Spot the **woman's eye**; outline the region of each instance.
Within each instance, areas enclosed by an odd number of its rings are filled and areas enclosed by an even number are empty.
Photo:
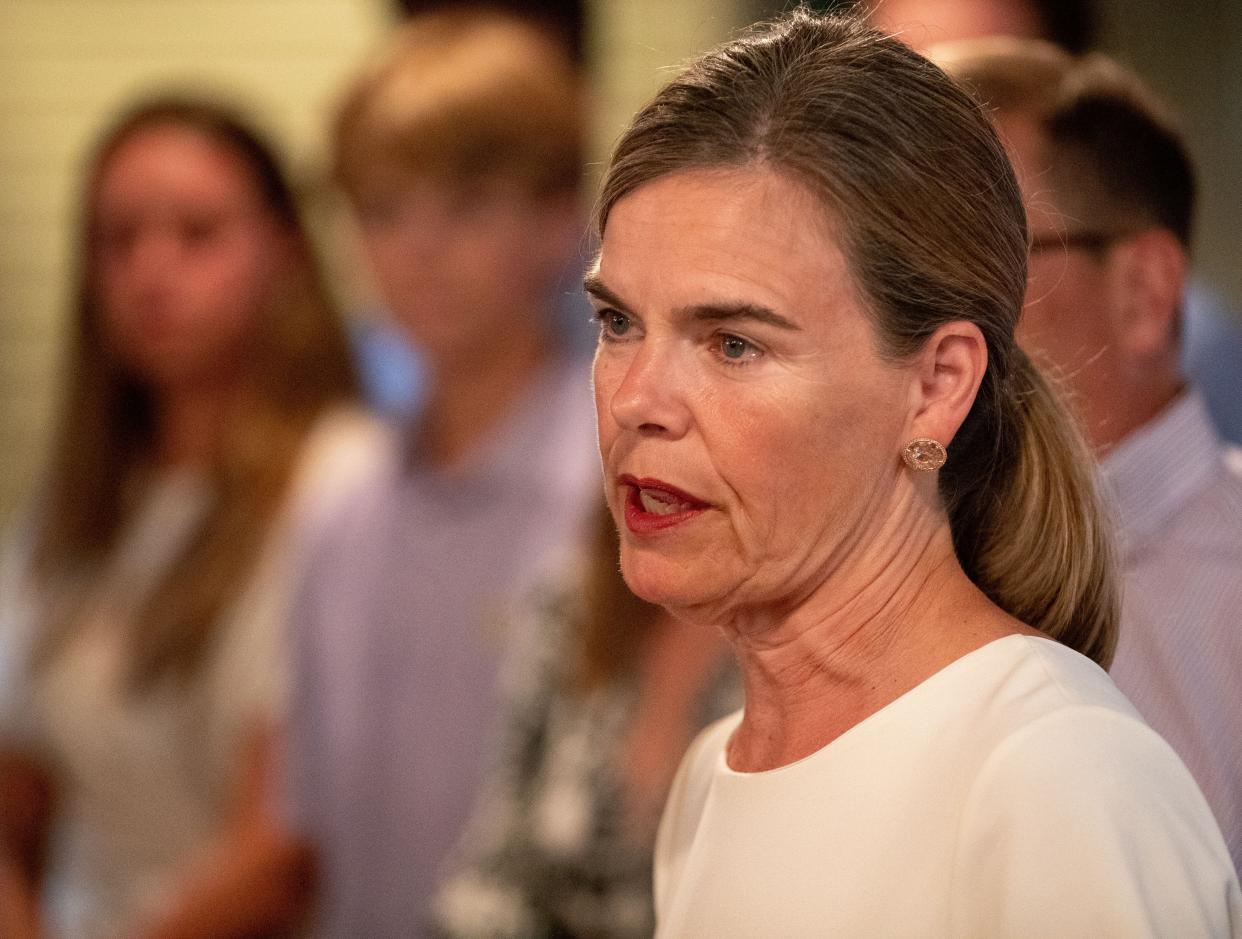
[[[625,314],[615,310],[604,310],[598,314],[605,336],[615,338],[625,335],[630,329],[632,324],[630,318]]]
[[[719,336],[719,350],[722,357],[731,362],[743,362],[756,357],[759,350],[751,343],[737,336],[729,334]]]

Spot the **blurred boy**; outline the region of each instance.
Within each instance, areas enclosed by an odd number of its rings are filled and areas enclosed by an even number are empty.
[[[587,364],[563,355],[550,315],[555,293],[580,240],[581,112],[576,75],[558,43],[518,20],[491,12],[458,12],[416,16],[402,28],[389,52],[354,84],[335,125],[335,171],[356,212],[363,248],[383,302],[428,366],[424,405],[384,473],[370,483],[317,547],[293,630],[297,655],[290,772],[295,819],[320,849],[322,900],[318,927],[325,936],[419,936],[440,864],[457,836],[481,776],[487,740],[496,716],[495,683],[503,637],[488,627],[502,600],[531,579],[543,556],[572,542],[600,488]]]

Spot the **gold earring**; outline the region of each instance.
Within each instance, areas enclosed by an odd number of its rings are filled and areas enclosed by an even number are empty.
[[[934,439],[921,437],[913,440],[902,450],[902,457],[907,466],[916,471],[923,472],[929,472],[937,470],[943,466],[947,459],[947,453],[944,447]]]

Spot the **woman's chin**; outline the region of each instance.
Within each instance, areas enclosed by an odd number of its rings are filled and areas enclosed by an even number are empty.
[[[639,552],[628,552],[623,547],[621,561],[622,574],[627,585],[634,594],[649,602],[663,607],[675,614],[682,614],[682,618],[694,619],[690,612],[708,605],[714,605],[722,593],[714,573],[718,575],[718,571],[707,571],[700,562],[646,556]]]
[[[623,550],[621,561],[622,575],[629,589],[637,596],[651,603],[665,605],[672,600],[680,593],[681,579],[673,565],[668,562],[659,562],[653,563],[647,559],[635,559]]]

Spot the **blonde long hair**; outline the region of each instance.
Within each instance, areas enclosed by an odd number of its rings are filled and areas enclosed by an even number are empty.
[[[1026,288],[1027,229],[1020,191],[1000,142],[979,106],[932,63],[852,17],[819,16],[801,8],[722,45],[693,62],[637,115],[615,149],[597,208],[596,223],[601,238],[612,207],[625,195],[655,179],[683,169],[756,165],[786,173],[815,191],[843,234],[844,248],[886,354],[898,359],[914,354],[943,323],[964,319],[978,326],[987,341],[989,365],[974,404],[952,444],[938,481],[958,557],[967,574],[1000,608],[1107,666],[1116,641],[1119,599],[1108,521],[1095,492],[1091,458],[1068,413],[1013,339]]]
[[[122,143],[153,127],[186,128],[240,158],[265,206],[292,242],[294,259],[272,289],[248,363],[246,404],[230,414],[220,455],[212,469],[215,499],[204,520],[142,603],[130,626],[130,684],[143,689],[168,676],[192,677],[210,645],[223,610],[242,588],[289,484],[299,450],[316,418],[332,403],[354,397],[355,382],[345,336],[318,269],[291,190],[271,150],[243,120],[214,103],[170,96],[140,104],[124,115],[101,139],[88,171],[82,218],[82,246],[67,373],[70,381],[54,446],[50,486],[35,544],[33,578],[50,596],[74,583],[87,583],[103,568],[134,500],[154,442],[153,391],[109,354],[100,334],[98,300],[95,293],[93,195],[105,166]],[[72,632],[82,611],[72,602],[56,606],[46,626],[39,662],[47,662]]]

